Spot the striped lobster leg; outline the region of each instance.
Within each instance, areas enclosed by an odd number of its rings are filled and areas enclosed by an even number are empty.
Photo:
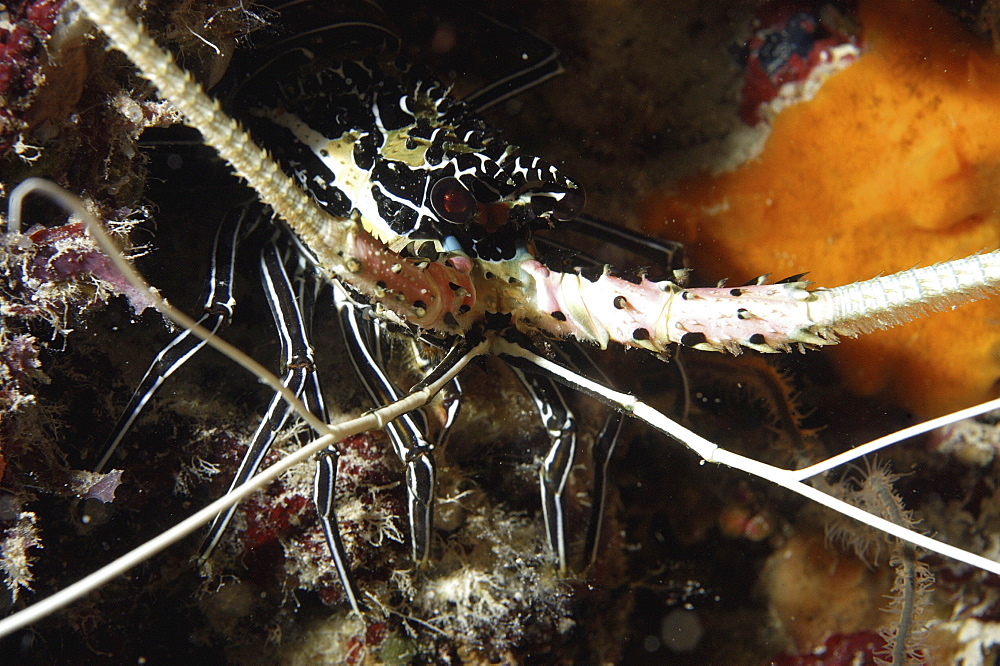
[[[204,313],[197,322],[215,334],[227,325],[232,317],[235,304],[232,288],[237,243],[243,229],[247,208],[239,207],[228,214],[216,232],[208,279],[209,290],[204,303]],[[109,436],[102,455],[93,470],[102,473],[127,432],[165,380],[204,346],[205,342],[195,336],[188,330],[184,330],[158,354],[137,387]]]
[[[418,424],[414,414],[407,414],[388,424],[386,429],[396,454],[406,467],[406,483],[412,559],[418,565],[423,564],[429,556],[433,526],[433,511],[436,492],[436,469],[432,451],[434,447],[426,440],[425,429]],[[374,403],[378,405],[396,400],[401,393],[383,369],[385,364],[381,352],[381,323],[377,321],[366,321],[361,306],[355,303],[340,285],[333,284],[334,302],[338,311],[348,353],[357,375]],[[441,435],[448,434],[446,427]]]

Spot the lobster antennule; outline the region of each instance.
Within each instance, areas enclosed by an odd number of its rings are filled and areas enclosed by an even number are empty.
[[[99,25],[114,47],[126,55],[139,69],[141,74],[157,88],[164,99],[169,99],[185,117],[189,125],[200,131],[206,143],[214,148],[242,179],[257,192],[259,200],[268,205],[310,246],[343,244],[350,225],[342,224],[325,212],[270,158],[269,154],[254,141],[241,125],[226,114],[217,101],[208,96],[188,72],[177,66],[171,54],[158,46],[140,22],[132,19],[117,3],[100,0],[80,0],[78,4],[95,24]]]

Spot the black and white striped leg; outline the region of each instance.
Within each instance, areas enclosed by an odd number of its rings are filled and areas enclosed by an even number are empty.
[[[284,261],[273,242],[267,242],[261,252],[261,271],[262,281],[279,336],[284,374],[282,383],[297,396],[302,398],[309,409],[326,421],[328,416],[308,337],[308,332],[315,293],[306,280],[298,279],[298,294],[293,288],[285,268]],[[349,602],[355,613],[362,613],[357,586],[351,572],[337,524],[335,508],[336,476],[339,455],[335,448],[330,447],[318,458],[314,482],[314,500],[330,553]],[[291,414],[291,409],[280,395],[274,395],[253,436],[229,489],[240,486],[257,473],[273,442]],[[213,520],[199,555],[199,560],[206,560],[219,542],[235,512],[235,506]]]
[[[425,416],[419,411],[401,417],[386,425],[386,431],[397,455],[406,467],[406,481],[412,557],[416,565],[424,563],[429,555],[433,530],[434,502],[436,495],[436,469],[432,451],[434,447],[427,441]],[[366,316],[363,307],[354,302],[342,287],[334,285],[334,297],[350,359],[361,381],[373,402],[383,404],[399,399],[405,392],[399,389],[385,371],[388,350],[383,323]],[[447,420],[439,436],[446,437],[459,407],[453,402],[449,407]],[[452,362],[450,353],[432,373]]]
[[[359,590],[347,559],[336,516],[336,492],[339,455],[336,449],[331,446],[318,456],[314,481],[314,502],[330,553],[346,595],[355,614],[361,615],[362,605],[359,600]]]
[[[653,237],[621,227],[610,224],[600,219],[587,215],[581,215],[574,219],[559,224],[559,230],[580,233],[591,239],[603,241],[651,261],[654,266],[666,268],[680,268],[683,260],[683,244],[673,241]]]
[[[569,568],[568,561],[566,513],[565,491],[576,455],[577,437],[575,417],[566,402],[561,391],[548,377],[514,367],[514,371],[528,391],[538,411],[549,438],[550,446],[539,470],[540,491],[547,538],[550,549],[557,559],[560,574],[565,575]]]
[[[229,323],[232,317],[235,304],[232,288],[235,256],[239,238],[246,224],[250,211],[258,212],[258,207],[240,206],[226,215],[215,236],[208,280],[209,289],[203,307],[203,313],[196,323],[215,334]],[[161,350],[147,370],[115,425],[107,440],[101,457],[94,467],[95,472],[103,471],[134,422],[165,380],[207,343],[185,329]]]
[[[261,273],[266,294],[277,328],[281,349],[281,364],[284,369],[282,383],[298,397],[303,391],[314,368],[312,351],[307,339],[300,309],[281,257],[273,242],[267,242],[261,253]],[[242,485],[257,472],[277,434],[287,420],[291,409],[280,395],[276,394],[270,402],[252,438],[229,489]],[[228,511],[216,517],[202,546],[199,559],[205,560],[216,547],[237,507],[233,507]]]
[[[314,503],[331,558],[337,570],[338,576],[353,611],[360,616],[363,607],[359,598],[359,590],[348,561],[336,514],[336,497],[339,451],[332,445],[317,456],[314,480]],[[300,266],[293,281],[297,287],[298,296],[296,301],[299,305],[304,331],[311,331],[317,295],[323,284],[313,279],[312,273],[301,266],[302,256],[300,254]],[[308,375],[302,395],[303,402],[310,412],[320,417],[323,422],[330,423],[329,415],[321,385],[319,373],[314,371]]]
[[[604,519],[608,487],[608,471],[619,437],[624,418],[618,411],[610,411],[606,417],[600,430],[596,435],[589,453],[589,461],[593,476],[593,483],[591,493],[591,516],[588,525],[584,552],[586,559],[583,566],[590,566],[595,561]],[[567,364],[581,371],[585,369],[606,385],[610,386],[611,382],[599,367],[595,364],[585,348],[581,345],[574,343],[562,348]]]
[[[338,311],[348,355],[358,376],[373,402],[380,405],[397,400],[433,384],[459,364],[468,362],[470,357],[479,353],[476,348],[482,340],[481,332],[471,331],[463,338],[456,339],[441,359],[434,364],[428,363],[423,379],[406,392],[400,389],[385,371],[389,350],[385,326],[381,320],[372,318],[365,307],[355,302],[341,285],[333,283],[334,301]],[[418,410],[405,415],[387,424],[386,431],[397,455],[406,467],[406,483],[412,559],[418,567],[428,559],[430,552],[436,493],[436,470],[432,446],[426,439],[427,426],[424,413]],[[447,403],[445,421],[437,434],[437,445],[442,444],[447,438],[460,410],[461,387],[457,379],[451,381],[454,398]]]
[[[568,264],[566,270],[590,271],[599,275],[615,257],[595,257],[574,245],[574,239],[586,248],[593,248],[595,239],[603,242],[602,253],[615,248],[635,256],[628,263],[647,261],[658,270],[667,272],[661,278],[676,280],[684,278],[682,245],[613,226],[599,219],[587,216],[580,216],[572,220],[561,222],[558,227],[558,237],[550,237],[549,232],[542,231],[534,240],[546,261],[560,259]],[[623,419],[620,413],[612,412],[606,419],[591,449],[587,452],[593,475],[591,520],[588,525],[585,547],[588,566],[595,560],[603,523],[608,485],[608,470],[617,442]],[[584,348],[577,343],[568,343],[559,348],[563,354],[562,362],[569,373],[581,376],[581,372],[593,375],[606,385],[611,386],[609,380],[592,361]],[[688,391],[682,365],[676,357],[668,367],[678,372],[682,390],[679,396],[681,411],[686,407]],[[542,469],[542,492],[547,522],[551,513],[546,496],[545,469]],[[546,522],[551,544],[559,543],[553,540],[555,526]],[[521,368],[529,378],[536,370],[525,363]],[[553,463],[559,459],[551,453],[545,464]],[[553,551],[559,556],[559,552],[554,546]],[[560,558],[560,567],[565,565]]]
[[[647,266],[641,272],[657,280],[669,280],[682,284],[686,278],[687,272],[684,267],[683,245],[614,226],[602,220],[581,214],[576,218],[562,222],[553,230],[540,230],[533,238],[545,264],[562,262],[561,270],[579,271],[586,275],[590,272],[595,278],[602,273],[607,265],[624,265]]]
[[[357,612],[360,607],[352,571],[347,563],[346,553],[340,533],[336,513],[336,495],[339,452],[334,446],[330,446],[317,457],[314,481],[314,502],[331,556],[335,563],[339,576],[353,609]],[[329,422],[329,413],[324,400],[318,373],[313,371],[308,377],[302,396],[304,404],[310,412],[318,416],[325,422]],[[307,327],[311,322],[311,312],[303,305],[303,317]],[[299,285],[305,285],[308,280],[300,280]],[[309,302],[307,297],[306,302],[300,299],[300,303]]]
[[[560,412],[568,409],[562,395],[562,390],[557,383],[580,391],[576,378],[589,382],[577,369],[569,369],[566,365],[589,365],[606,382],[602,372],[593,365],[581,348],[569,353],[564,365],[551,362],[525,350],[524,355],[511,356],[504,353],[501,348],[500,353],[522,379],[536,403],[546,425],[552,444],[540,471],[542,501],[550,547],[557,557],[561,574],[568,570],[566,543],[568,538],[565,523],[565,486],[572,468],[575,446],[564,443],[567,435],[552,428],[549,424],[572,423],[572,414],[563,417]],[[596,556],[603,524],[608,485],[608,469],[617,444],[623,420],[621,413],[611,412],[607,416],[588,453],[589,463],[593,472],[593,483],[591,493],[591,515],[587,530],[585,546],[585,567],[593,563]],[[558,372],[553,372],[542,364],[527,359],[540,358],[545,364],[558,367]],[[588,390],[582,392],[604,403],[608,403]],[[538,386],[545,386],[549,394],[537,391]]]
[[[608,488],[608,471],[619,437],[624,417],[618,411],[613,411],[608,414],[600,431],[597,435],[591,455],[593,466],[593,478],[591,518],[588,526],[585,546],[586,566],[592,565],[596,560],[605,513]]]
[[[449,439],[452,428],[456,421],[462,405],[463,389],[459,378],[457,377],[451,381],[450,396],[445,398],[445,407],[446,411],[445,420],[441,430],[438,435],[437,447],[445,448]]]

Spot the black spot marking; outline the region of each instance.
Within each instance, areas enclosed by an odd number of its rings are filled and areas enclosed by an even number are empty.
[[[512,322],[512,318],[509,313],[489,312],[485,312],[484,315],[485,325],[487,330],[502,331],[509,328]]]
[[[382,141],[381,136],[374,133],[369,133],[360,137],[355,143],[353,151],[354,160],[358,167],[366,171],[371,170],[379,153]]]
[[[701,332],[689,332],[683,335],[680,342],[682,346],[689,347],[694,347],[700,344],[707,342],[707,338],[705,334]]]
[[[737,315],[738,319],[743,320],[751,319],[751,315],[750,311],[744,308],[739,308],[737,311]]]
[[[616,309],[623,310],[627,305],[627,300],[622,296],[616,296],[613,300],[613,305]]]
[[[576,267],[575,270],[580,276],[592,282],[596,281],[604,274],[605,270],[604,266],[592,266]]]
[[[427,149],[424,156],[425,160],[429,165],[436,166],[442,162],[444,158],[444,149],[442,145],[435,143]]]
[[[427,259],[431,262],[435,262],[439,259],[440,254],[432,242],[424,242],[424,243],[419,244],[414,255]]]
[[[560,311],[553,311],[551,314],[552,317],[558,321],[565,322],[567,319],[566,315]]]
[[[738,297],[743,295],[743,290],[738,288],[735,288],[730,290],[730,292],[729,292],[731,296]]]
[[[641,341],[648,340],[650,339],[650,334],[648,330],[644,328],[638,328],[633,331],[632,335],[633,339]]]
[[[766,344],[766,339],[764,335],[759,333],[751,335],[748,339],[748,343],[756,345],[761,345]]]

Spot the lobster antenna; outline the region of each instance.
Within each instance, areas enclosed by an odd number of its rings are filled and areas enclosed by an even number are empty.
[[[1000,398],[999,398],[940,417],[917,424],[890,434],[854,448],[815,464],[792,472],[793,476],[798,480],[802,481],[896,443],[966,419],[972,418],[995,410],[1000,409]]]
[[[679,424],[634,396],[610,389],[506,340],[498,339],[493,344],[493,353],[523,359],[554,379],[643,422],[687,446],[707,462],[722,464],[774,483],[839,513],[920,547],[995,574],[1000,575],[1000,563],[920,534],[822,492],[800,480],[796,472],[779,468],[726,450]],[[945,417],[958,421],[967,415],[958,411],[958,417]]]
[[[176,106],[187,120],[248,185],[256,191],[261,202],[269,206],[311,247],[339,247],[344,245],[348,225],[338,224],[282,170],[266,151],[255,142],[239,123],[223,111],[218,101],[208,96],[188,72],[177,66],[171,53],[159,47],[140,22],[132,19],[118,3],[108,0],[78,0],[77,4],[110,40],[112,46],[124,53],[159,91],[160,95]]]
[[[819,329],[827,328],[836,333],[853,337],[905,323],[915,318],[939,311],[949,310],[1000,291],[1000,251],[993,251],[884,276],[840,287],[813,291],[814,301],[809,304],[809,311]]]

